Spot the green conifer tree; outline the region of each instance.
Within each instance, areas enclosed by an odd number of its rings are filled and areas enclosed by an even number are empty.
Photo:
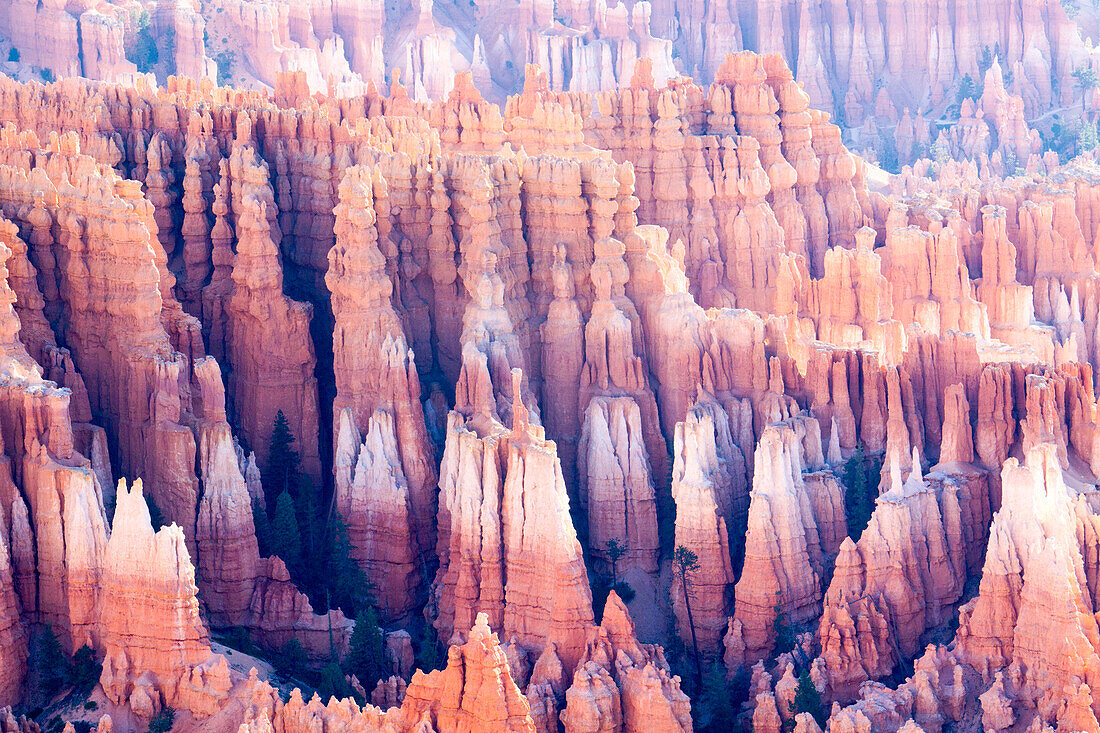
[[[383,635],[375,611],[372,606],[357,619],[350,643],[350,648],[344,663],[345,672],[356,676],[365,690],[373,689],[377,682],[390,674],[384,651]]]
[[[860,442],[855,452],[844,465],[842,481],[845,487],[845,510],[849,536],[857,541],[868,523],[873,512],[877,493],[878,472],[881,468],[881,462],[866,455]]]
[[[320,676],[316,691],[322,700],[326,702],[333,697],[340,699],[353,696],[353,692],[344,678],[344,674],[339,665],[334,662],[330,662],[321,669]]]
[[[311,566],[320,567],[324,565],[324,545],[321,530],[324,526],[320,513],[320,499],[317,491],[311,481],[299,474],[294,477],[297,490],[292,492],[299,522],[303,556]],[[319,583],[315,587],[326,584],[329,578],[318,578]]]
[[[288,420],[280,409],[276,415],[270,441],[270,451],[266,469],[262,476],[264,489],[268,496],[278,496],[283,492],[288,490],[295,499],[299,488],[298,474],[300,458],[298,452],[293,448],[294,436],[290,430]]]
[[[70,674],[70,663],[64,652],[58,637],[51,628],[46,626],[38,639],[36,654],[32,655],[37,666],[43,693],[49,698],[56,694],[66,682]]]
[[[335,511],[329,522],[326,540],[325,561],[327,586],[329,590],[329,606],[342,609],[347,615],[358,618],[361,613],[374,604],[373,593],[375,586],[351,555],[351,545],[347,535],[346,525]]]
[[[252,511],[255,531],[261,557],[265,557],[269,556],[273,553],[272,546],[272,529],[265,504],[266,503],[257,499],[252,499]]]
[[[271,551],[283,559],[293,579],[297,582],[304,574],[304,567],[301,542],[300,530],[293,501],[288,492],[284,490],[278,497],[272,523],[271,536]]]
[[[827,722],[828,715],[820,694],[814,685],[807,670],[803,671],[798,678],[798,685],[794,699],[790,702],[790,710],[792,714],[809,713],[823,729]]]

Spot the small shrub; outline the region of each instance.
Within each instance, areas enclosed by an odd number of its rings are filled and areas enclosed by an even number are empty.
[[[175,712],[173,708],[166,706],[159,711],[150,721],[148,729],[149,733],[168,733],[174,724]]]
[[[44,82],[48,83],[52,83],[56,81],[56,77],[52,69],[48,68],[44,68],[40,70],[40,75]]]
[[[74,687],[82,694],[86,694],[92,690],[98,682],[102,671],[102,663],[97,660],[95,652],[90,646],[84,645],[74,654],[72,664],[72,672],[70,676],[70,680]]]
[[[85,710],[93,711],[97,710],[99,706],[97,702],[93,700],[87,700],[83,705]]]
[[[633,588],[625,581],[619,581],[612,586],[613,589],[625,604],[629,604],[634,598],[636,594]]]
[[[90,722],[82,720],[70,721],[76,733],[89,733],[93,730],[92,725]]]
[[[8,57],[8,62],[20,62],[20,53],[18,49],[13,47],[9,52]]]
[[[275,668],[286,677],[300,672],[308,663],[308,658],[300,641],[293,637],[281,647],[275,661]]]

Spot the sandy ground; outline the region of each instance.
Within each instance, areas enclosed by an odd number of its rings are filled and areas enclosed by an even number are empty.
[[[667,587],[661,580],[668,573],[663,573],[660,578],[644,572],[636,568],[629,568],[622,573],[622,579],[626,581],[636,593],[634,599],[627,605],[636,626],[639,642],[665,644],[672,627],[672,616]]]

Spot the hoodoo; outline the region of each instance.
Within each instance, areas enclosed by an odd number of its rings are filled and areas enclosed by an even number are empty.
[[[189,0],[10,0],[0,6],[0,707],[0,730],[97,732],[660,733],[890,733],[1100,731],[1100,80],[1100,11],[1079,0],[593,2]]]

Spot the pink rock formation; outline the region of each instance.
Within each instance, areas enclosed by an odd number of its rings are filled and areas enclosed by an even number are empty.
[[[536,733],[529,703],[517,686],[510,671],[507,656],[496,635],[490,630],[485,614],[479,614],[469,632],[467,641],[449,648],[447,668],[427,673],[417,671],[408,685],[401,705],[385,711],[368,704],[362,709],[351,700],[330,699],[327,705],[316,696],[306,703],[297,689],[286,703],[271,686],[252,677],[238,696],[244,708],[242,729],[256,732],[278,730],[300,733],[317,726],[348,724],[367,731],[389,730],[416,733],[432,730],[497,730],[512,733]]]
[[[820,432],[815,420],[807,419],[792,424],[766,427],[757,449],[742,572],[735,591],[736,604],[725,642],[727,663],[742,665],[767,656],[775,641],[777,624],[797,625],[818,615],[821,601],[821,583],[826,555],[834,550],[823,538],[837,539],[845,533],[826,528],[827,523],[843,523],[842,488],[834,478],[814,484],[814,488],[829,497],[826,502],[811,501],[809,487],[803,477],[804,461],[820,461]],[[804,450],[802,435],[816,435],[817,457]]]
[[[689,730],[691,725],[687,699],[679,688],[679,679],[671,675],[659,647],[638,644],[633,623],[620,598],[613,591],[608,598],[604,620],[589,645],[585,661],[576,668],[571,684],[565,692],[567,704],[560,717],[566,731],[603,730],[637,730],[652,726],[675,731]],[[528,694],[529,699],[533,690],[529,687]]]
[[[44,292],[48,316],[65,308],[69,317],[56,325],[80,369],[92,410],[103,410],[110,442],[118,447],[120,468],[148,480],[151,492],[169,518],[177,520],[192,536],[197,504],[194,435],[184,425],[190,396],[187,377],[191,359],[171,346],[176,342],[192,356],[202,356],[198,322],[186,315],[171,295],[172,277],[165,264],[165,254],[155,235],[156,227],[150,203],[143,198],[136,182],[126,181],[80,152],[75,135],[53,138],[44,150],[33,135],[4,137],[7,162],[0,167],[5,182],[4,207],[35,232],[29,241],[32,260],[39,263],[39,279],[55,283]],[[115,278],[119,268],[131,274],[124,281]],[[38,151],[39,159],[31,166],[29,151]],[[107,307],[118,299],[126,308]]]
[[[508,433],[490,411],[494,401],[484,356],[468,345],[460,385],[465,384],[471,409],[478,409],[469,420],[456,411],[448,417],[447,443],[440,472],[439,529],[439,567],[431,593],[436,606],[435,627],[446,637],[469,628],[476,607],[524,647],[539,651],[552,642],[569,671],[577,664],[585,644],[585,629],[592,624],[591,595],[580,549],[569,513],[566,491],[554,445],[542,439],[542,429],[527,422],[527,411],[520,399],[520,373],[513,373],[513,429]]]
[[[20,660],[19,626],[47,623],[69,648],[87,642],[108,654],[104,687],[142,719],[166,703],[184,708],[253,730],[462,728],[688,730],[691,712],[659,649],[640,644],[615,596],[596,628],[584,558],[570,515],[587,517],[593,573],[605,571],[607,539],[624,539],[629,563],[651,573],[660,566],[656,528],[670,487],[676,504],[676,540],[701,558],[689,596],[707,661],[721,650],[729,672],[763,658],[744,715],[763,730],[816,728],[789,710],[802,669],[837,706],[829,730],[934,731],[967,725],[1095,728],[1099,530],[1091,489],[1100,466],[1094,367],[1100,366],[1099,191],[1095,153],[1061,167],[1052,155],[1019,161],[1019,176],[994,175],[1035,141],[1025,121],[1073,88],[1072,69],[1088,61],[1059,7],[996,0],[986,24],[975,6],[759,4],[597,6],[479,3],[456,30],[451,4],[257,4],[235,0],[210,27],[213,43],[241,31],[243,64],[272,77],[275,92],[223,88],[181,77],[164,85],[0,84],[0,239],[10,252],[0,323],[0,581],[7,548],[11,593],[0,593],[0,653]],[[427,616],[453,649],[451,670],[378,690],[387,711],[343,701],[280,701],[259,681],[235,683],[206,645],[199,603],[212,626],[239,625],[269,649],[297,638],[315,662],[345,651],[352,625],[338,612],[317,616],[277,558],[259,559],[248,504],[263,495],[259,472],[275,408],[288,413],[308,472],[319,482],[323,451],[333,454],[334,500],[388,621],[408,621],[430,587]],[[889,138],[918,152],[960,81],[987,64],[980,44],[991,45],[986,94],[942,140],[968,153],[998,142],[988,161],[921,163],[891,179],[852,156],[814,97],[850,116],[846,139]],[[49,3],[0,9],[0,36],[21,22],[37,46],[111,45],[84,18],[93,8]],[[860,447],[890,456],[874,518],[858,542],[847,541],[839,467]],[[175,32],[174,63],[196,76],[209,71],[194,4],[164,0],[152,13],[156,30]],[[124,488],[115,533],[107,540],[112,467],[142,480],[175,530],[142,529]],[[669,589],[682,638],[687,600],[669,575],[635,573],[644,638],[663,633],[652,607]],[[945,624],[979,571],[983,580],[953,642],[921,652],[922,640],[951,641]],[[666,49],[651,36],[673,31],[685,70],[713,84],[667,78]],[[546,57],[502,110],[487,100],[520,83],[510,57]],[[725,54],[718,38],[797,56],[798,83],[779,55]],[[806,632],[789,653],[770,659],[782,626]],[[378,92],[384,65],[402,66],[409,84]],[[874,680],[911,665],[910,679],[892,688]],[[393,655],[407,674],[410,649],[394,637]],[[10,664],[0,687],[12,691],[22,663]],[[582,91],[628,80],[630,86],[593,95]],[[255,457],[236,452],[231,423]],[[498,646],[477,614],[511,641]],[[674,440],[673,471],[667,472],[665,435]],[[1009,456],[1037,455],[1021,470]]]
[[[683,547],[696,554],[699,570],[688,578],[686,592],[683,578],[673,584],[672,593],[679,634],[686,644],[691,644],[691,625],[688,619],[689,604],[700,652],[711,656],[717,650],[730,599],[730,589],[735,579],[730,550],[729,513],[732,501],[729,492],[728,474],[724,474],[725,464],[719,460],[716,444],[716,432],[713,417],[702,410],[692,410],[685,421],[677,424],[672,489],[676,507],[675,543],[677,547]]]
[[[308,598],[292,583],[284,562],[275,555],[261,561],[249,605],[250,616],[246,627],[260,646],[270,649],[280,649],[292,639],[297,639],[310,659],[323,660],[346,653],[354,625],[341,611],[333,609],[324,615],[315,614]]]
[[[994,518],[978,596],[961,609],[958,642],[960,656],[987,674],[1011,664],[1020,670],[1014,697],[1031,702],[1047,721],[1062,713],[1060,705],[1076,695],[1076,685],[1093,679],[1097,673],[1099,635],[1089,608],[1093,602],[1081,584],[1085,566],[1076,534],[1071,495],[1064,482],[1056,447],[1048,443],[1029,450],[1024,466],[1014,459],[1007,460],[1002,476],[1002,508]]]
[[[384,410],[377,410],[370,420],[366,438],[361,441],[350,408],[341,413],[340,445],[350,444],[355,452],[347,456],[349,466],[346,480],[338,475],[335,506],[346,523],[353,556],[376,586],[376,598],[386,617],[399,618],[413,610],[419,593],[419,559],[413,534],[409,490],[400,459],[393,416]]]
[[[351,475],[341,474],[340,467],[360,452],[358,444],[345,444],[344,409],[350,409],[351,427],[359,433],[369,433],[369,422],[377,409],[387,410],[391,414],[392,434],[406,487],[409,516],[403,520],[414,541],[412,548],[417,558],[430,548],[434,524],[436,471],[420,400],[420,385],[412,353],[408,348],[401,323],[391,302],[394,287],[386,272],[386,261],[379,249],[374,191],[385,186],[380,176],[370,177],[370,171],[359,166],[349,169],[340,185],[340,204],[335,208],[337,243],[329,253],[329,270],[325,280],[333,294],[332,305],[336,325],[333,336],[334,366],[337,394],[333,404],[338,492],[350,490]],[[350,530],[366,532],[345,514]]]
[[[149,717],[164,705],[189,709],[198,714],[209,714],[230,689],[229,671],[224,658],[212,655],[207,631],[200,618],[193,570],[180,528],[173,525],[154,533],[139,480],[130,489],[120,480],[112,534],[103,558],[101,611],[98,633],[106,653],[100,683],[112,704],[128,704],[140,717]]]
[[[588,510],[589,544],[594,554],[606,561],[608,541],[618,542],[625,550],[620,567],[636,566],[648,572],[656,572],[659,547],[656,500],[649,462],[647,458],[637,402],[629,398],[598,397],[589,402],[580,441],[581,500]]]
[[[241,124],[230,163],[236,247],[236,257],[232,271],[234,290],[226,306],[231,333],[228,357],[232,370],[229,375],[229,392],[234,396],[242,435],[255,450],[261,466],[266,464],[276,412],[282,410],[295,437],[303,471],[317,481],[321,472],[315,436],[318,430],[318,404],[313,345],[308,333],[312,306],[283,296],[283,275],[279,257],[280,230],[275,220],[277,211],[272,197],[267,166],[248,145],[248,126]],[[283,354],[279,360],[267,359],[264,354]]]
[[[891,487],[877,498],[874,514],[858,541],[844,540],[826,597],[819,633],[831,689],[836,694],[865,680],[887,675],[900,658],[913,657],[919,649],[918,639],[927,630],[944,621],[962,591],[966,576],[965,548],[951,545],[946,532],[954,522],[953,538],[958,536],[959,508],[946,500],[942,511],[936,495],[922,479],[916,457],[913,470],[904,484],[896,457],[890,457]]]
[[[2,410],[12,426],[21,425],[22,439],[17,442],[14,432],[7,433],[5,457],[0,468],[0,514],[3,518],[4,564],[10,581],[3,605],[9,611],[4,634],[5,655],[12,659],[4,689],[18,688],[27,651],[19,612],[38,613],[71,649],[94,640],[100,588],[100,569],[107,533],[98,469],[75,450],[74,427],[71,421],[69,393],[42,379],[41,368],[35,364],[18,338],[18,296],[10,286],[9,270],[0,263],[2,308],[0,338],[5,385]],[[82,426],[84,436],[93,444],[103,438],[92,426]],[[19,288],[30,297],[35,293],[33,283],[22,281]],[[14,252],[0,247],[0,260],[7,264]],[[88,419],[86,403],[78,414]],[[17,481],[24,486],[25,501]]]
[[[584,642],[584,627],[592,623],[591,597],[579,545],[568,511],[568,504],[560,467],[552,446],[533,436],[520,433],[514,427],[509,446],[501,504],[505,578],[504,629],[524,643],[535,645],[554,643],[567,669],[574,667]]]
[[[52,70],[56,76],[83,76],[110,81],[125,81],[137,68],[125,58],[123,45],[128,12],[123,6],[112,3],[66,3],[53,2],[39,6],[29,2],[14,2],[0,14],[0,28],[6,37],[14,41],[13,47],[20,50],[19,61]]]
[[[990,332],[988,315],[974,297],[965,262],[959,257],[957,241],[953,231],[948,229],[932,234],[911,227],[887,232],[886,245],[881,251],[884,275],[891,282],[894,300],[894,316],[904,323],[917,322],[930,333],[940,334],[952,329],[988,338]]]
[[[0,537],[0,662],[4,671],[0,678],[0,701],[7,703],[14,703],[21,699],[24,666],[28,657],[28,648],[26,632],[20,617],[20,604],[15,589],[10,554],[5,541]]]
[[[438,730],[466,730],[489,729],[507,731],[535,731],[530,714],[530,707],[512,679],[506,658],[497,638],[490,630],[485,614],[479,614],[464,645],[450,648],[447,669],[428,674],[418,673],[408,687],[401,712],[415,719],[426,715]]]
[[[229,426],[222,422],[204,426],[200,444],[200,471],[203,487],[196,532],[198,584],[206,604],[211,625],[221,627],[246,626],[253,589],[258,572],[259,554],[252,513],[252,502],[237,462]]]

